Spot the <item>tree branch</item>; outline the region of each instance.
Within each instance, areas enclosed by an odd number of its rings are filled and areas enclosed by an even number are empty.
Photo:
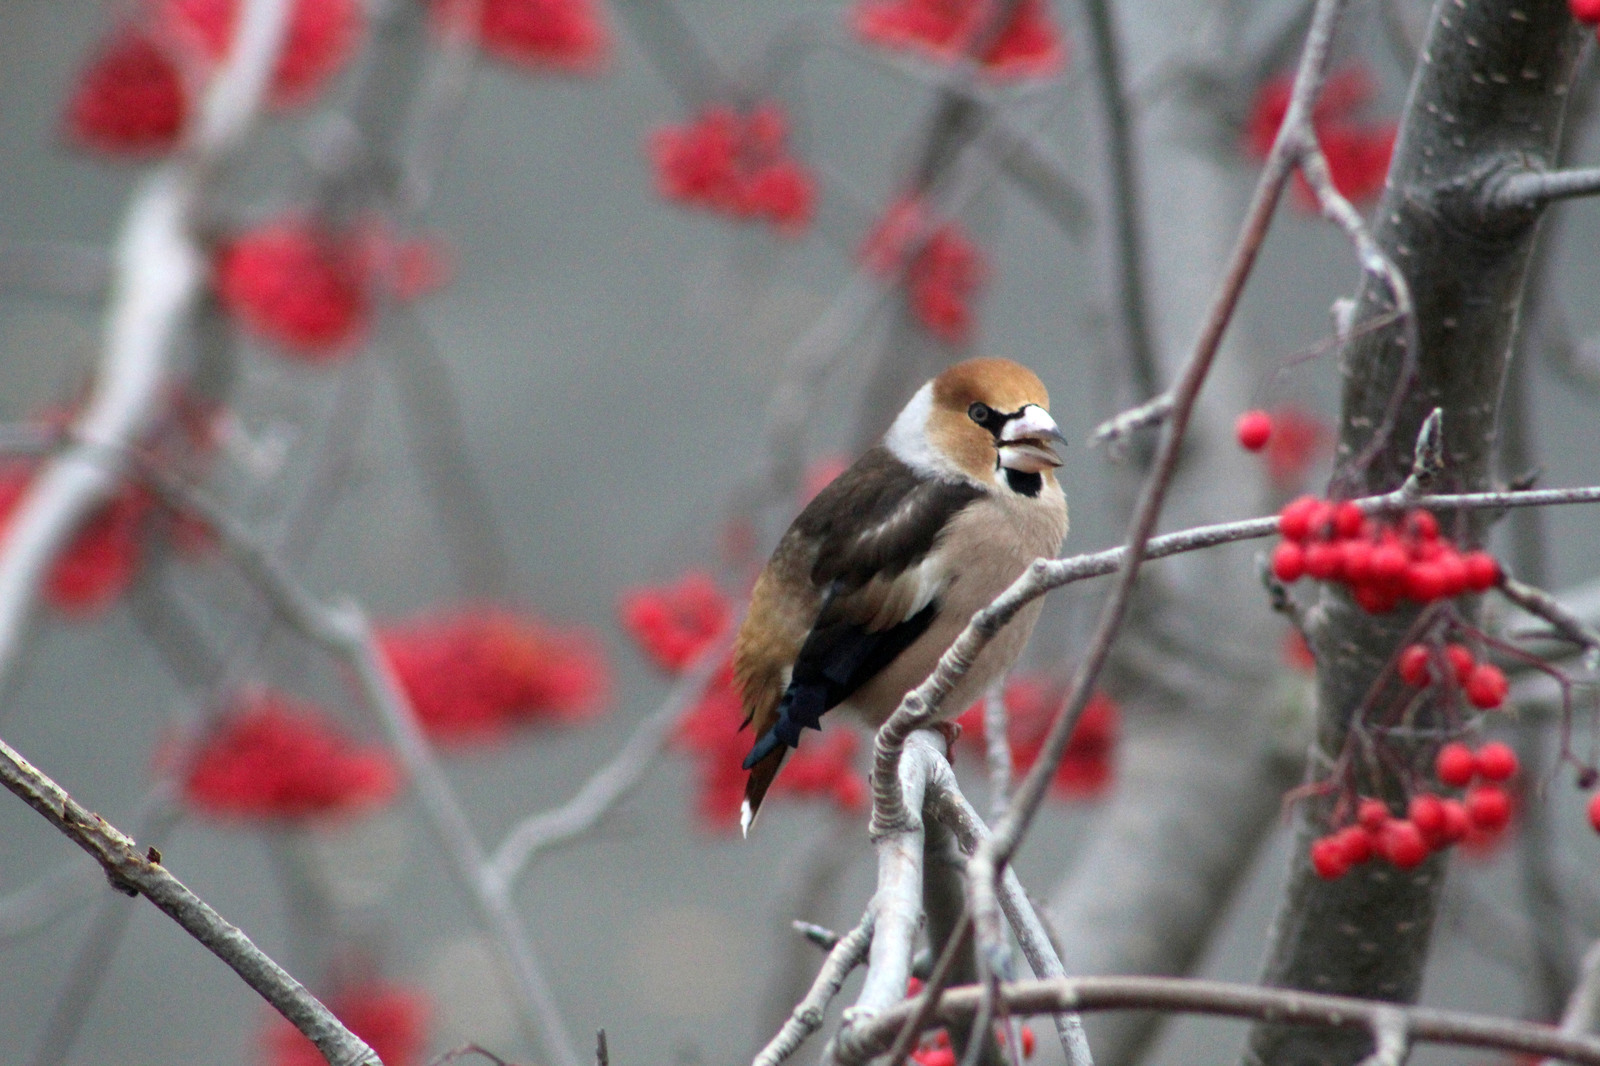
[[[102,865],[113,887],[129,895],[141,894],[220,959],[315,1044],[331,1066],[383,1066],[376,1054],[351,1033],[303,986],[161,865],[159,853],[153,848],[141,855],[136,842],[72,799],[64,790],[0,739],[0,782]]]
[[[1600,192],[1600,167],[1565,169],[1547,172],[1527,171],[1508,174],[1492,184],[1488,196],[1488,206],[1495,211],[1510,211],[1542,208],[1555,201],[1594,195]]]
[[[1159,1010],[1270,1021],[1281,1024],[1370,1033],[1388,1031],[1391,1047],[1398,1026],[1413,1041],[1548,1057],[1586,1066],[1600,1066],[1600,1039],[1566,1033],[1551,1026],[1427,1008],[1397,1006],[1390,1003],[1298,991],[1180,978],[1128,977],[1089,977],[1002,982],[999,995],[1008,1010],[1021,1015],[1062,1011]],[[848,1041],[840,1040],[840,1062],[854,1066],[886,1050],[915,1007],[906,1002],[851,1030]],[[973,986],[946,990],[929,1024],[942,1025],[974,1015],[981,991]]]
[[[810,990],[777,1034],[754,1058],[752,1066],[778,1066],[798,1049],[805,1039],[821,1027],[828,1005],[837,994],[851,971],[866,959],[871,944],[874,925],[874,912],[869,909],[855,928],[834,942]]]

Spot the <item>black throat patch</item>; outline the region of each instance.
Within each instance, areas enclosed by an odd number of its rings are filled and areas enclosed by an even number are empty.
[[[1037,472],[1030,473],[1003,467],[1006,481],[1008,485],[1014,492],[1030,498],[1037,497],[1042,489],[1042,474]]]

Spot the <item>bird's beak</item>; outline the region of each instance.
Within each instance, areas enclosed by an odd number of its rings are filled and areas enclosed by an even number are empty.
[[[1030,404],[1016,417],[1008,420],[1002,429],[998,446],[1001,466],[1021,472],[1036,473],[1061,466],[1063,462],[1052,448],[1053,444],[1066,445],[1067,441],[1057,425],[1047,412],[1039,406]]]

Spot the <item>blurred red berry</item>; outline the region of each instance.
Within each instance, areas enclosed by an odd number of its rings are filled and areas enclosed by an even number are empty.
[[[54,608],[68,617],[87,619],[104,612],[133,583],[144,555],[143,536],[154,502],[148,490],[138,485],[128,485],[94,511],[53,563],[45,578],[42,598]],[[0,467],[0,530],[8,525],[31,480],[31,472],[20,463]]]
[[[1432,513],[1420,509],[1409,512],[1406,518],[1406,523],[1413,534],[1425,541],[1437,540],[1440,535],[1440,531],[1437,519]]]
[[[284,347],[286,352],[313,362],[326,362],[349,352],[366,335],[371,310],[360,246],[354,236],[330,232],[306,217],[290,215],[271,221],[226,242],[218,250],[215,265],[215,287],[223,307],[247,329]]]
[[[1284,405],[1271,412],[1272,432],[1264,452],[1268,474],[1274,484],[1284,491],[1293,490],[1301,485],[1314,461],[1332,439],[1331,431],[1324,422],[1308,412],[1294,405]]]
[[[1445,650],[1447,659],[1451,666],[1454,678],[1457,684],[1465,684],[1476,665],[1476,661],[1471,651],[1462,644],[1449,644]]]
[[[1509,684],[1502,671],[1493,664],[1477,664],[1469,674],[1464,687],[1469,701],[1476,707],[1483,709],[1492,709],[1500,707],[1504,702],[1509,690]]]
[[[1322,510],[1322,501],[1312,496],[1302,496],[1284,506],[1279,514],[1279,531],[1285,539],[1293,541],[1304,541],[1315,532],[1315,523]]]
[[[611,51],[611,36],[599,0],[434,0],[433,10],[436,25],[448,32],[464,31],[475,35],[484,53],[531,72],[550,71],[573,74],[597,73],[604,65]]]
[[[1347,864],[1358,865],[1367,862],[1373,855],[1373,836],[1362,826],[1357,824],[1344,827],[1331,837],[1341,849]]]
[[[466,743],[498,739],[520,725],[535,723],[573,724],[602,714],[609,689],[609,672],[597,640],[584,630],[557,628],[545,622],[490,607],[468,607],[379,630],[378,642],[424,729],[439,742]]]
[[[1340,503],[1335,507],[1333,520],[1335,533],[1339,538],[1356,538],[1362,534],[1367,520],[1359,505],[1349,500]]]
[[[1600,793],[1596,793],[1591,797],[1587,807],[1587,813],[1589,822],[1596,832],[1600,832]]]
[[[1380,846],[1383,857],[1399,869],[1411,869],[1421,864],[1427,857],[1430,850],[1422,832],[1419,827],[1407,820],[1392,820],[1383,827],[1380,834]]]
[[[1116,703],[1100,692],[1091,697],[1072,734],[1052,784],[1052,795],[1066,800],[1091,799],[1100,795],[1113,783],[1115,749],[1120,728],[1120,713]],[[1004,700],[1008,713],[1009,739],[1015,770],[1023,774],[1036,762],[1053,719],[1062,706],[1066,694],[1057,686],[1036,675],[1023,674],[1012,678],[1006,686]],[[981,753],[986,739],[982,704],[972,706],[956,720],[962,728],[962,746]]]
[[[811,172],[791,157],[787,143],[788,120],[780,105],[770,102],[741,111],[725,105],[709,106],[687,124],[658,128],[648,142],[659,194],[667,200],[716,212],[738,220],[764,219],[781,235],[798,236],[807,229],[814,213],[816,186]]]
[[[1263,410],[1256,409],[1247,411],[1239,416],[1235,424],[1235,432],[1239,445],[1248,451],[1257,452],[1266,447],[1272,435],[1274,426],[1271,416]]]
[[[832,455],[818,459],[807,466],[805,470],[798,503],[803,506],[809,502],[849,467],[849,460],[841,455]]]
[[[710,575],[702,572],[690,572],[671,585],[637,589],[624,594],[620,607],[624,628],[659,667],[671,673],[681,672],[694,662],[727,628],[731,615],[731,606]]]
[[[1335,880],[1347,874],[1351,864],[1345,849],[1336,837],[1328,836],[1314,841],[1310,850],[1310,860],[1314,871],[1319,878],[1326,880]]]
[[[392,759],[382,748],[358,748],[339,731],[330,717],[320,709],[275,693],[267,693],[246,699],[225,713],[215,728],[187,758],[189,769],[184,788],[185,799],[193,809],[215,817],[257,820],[289,820],[347,815],[389,802],[399,789],[400,774]]]
[[[68,134],[80,146],[107,154],[145,157],[168,152],[176,146],[185,123],[190,105],[190,89],[172,52],[145,29],[124,26],[103,43],[77,81],[67,107],[65,123]]]
[[[981,0],[858,0],[851,17],[853,32],[862,41],[885,48],[916,51],[945,62],[966,56],[977,34],[989,32],[985,22],[993,6]],[[1014,5],[1007,26],[997,34],[980,59],[984,70],[996,78],[1044,77],[1055,74],[1064,67],[1066,51],[1044,0],[1021,0]]]
[[[1305,574],[1306,568],[1305,550],[1301,545],[1292,541],[1286,541],[1279,544],[1274,550],[1272,558],[1272,572],[1277,579],[1286,583],[1292,583],[1298,580]]]
[[[1467,814],[1473,826],[1490,833],[1497,833],[1510,823],[1512,809],[1511,802],[1507,793],[1497,785],[1478,785],[1469,790],[1464,801]]]
[[[1600,23],[1600,0],[1568,0],[1571,13],[1577,21],[1591,25]]]
[[[1493,587],[1499,582],[1501,574],[1499,563],[1491,553],[1481,551],[1474,551],[1466,554],[1463,558],[1467,579],[1467,587],[1473,591],[1481,592]]]
[[[1471,749],[1464,744],[1457,742],[1450,742],[1441,747],[1435,759],[1435,772],[1441,783],[1451,787],[1463,787],[1470,783],[1477,770],[1476,759]]]
[[[1283,652],[1284,661],[1290,668],[1307,673],[1314,672],[1316,665],[1315,656],[1303,635],[1296,630],[1291,630],[1285,637]]]
[[[916,1049],[912,1051],[909,1057],[920,1066],[956,1066],[957,1060],[954,1050],[947,1046],[937,1046]]]
[[[292,0],[288,25],[269,89],[270,104],[280,109],[302,105],[313,99],[345,64],[358,46],[364,27],[364,12],[360,0]],[[213,62],[220,62],[228,55],[236,30],[241,0],[158,0],[155,15],[165,30],[193,43],[199,52]]]
[[[913,315],[931,333],[949,344],[964,344],[970,337],[972,326],[972,303],[989,275],[986,260],[957,221],[940,222],[932,218],[920,199],[913,197],[897,201],[869,234],[859,254],[862,264],[881,277],[891,277],[902,271],[908,302]]]
[[[1386,804],[1381,800],[1374,798],[1361,799],[1357,809],[1357,821],[1361,826],[1370,831],[1378,831],[1390,820],[1391,814]]]
[[[1467,837],[1472,828],[1471,820],[1463,803],[1454,799],[1442,799],[1441,804],[1443,815],[1443,822],[1440,834],[1441,843],[1447,845],[1458,843]]]
[[[367,1043],[386,1066],[421,1066],[427,1047],[428,1000],[421,991],[375,981],[341,991],[328,999],[328,1007],[355,1035]],[[326,1060],[308,1039],[283,1018],[274,1016],[264,1037],[267,1066],[325,1066]]]
[[[1410,799],[1407,810],[1408,819],[1430,840],[1440,838],[1444,832],[1446,817],[1442,800],[1437,796],[1430,793],[1419,793]]]
[[[1313,110],[1312,124],[1326,158],[1333,183],[1342,196],[1358,202],[1372,198],[1382,189],[1398,128],[1393,122],[1366,122],[1355,117],[1375,96],[1376,88],[1368,71],[1358,65],[1331,74]],[[1243,146],[1247,156],[1264,161],[1288,112],[1293,78],[1283,74],[1264,83],[1258,91],[1244,129]],[[1302,175],[1296,173],[1295,204],[1308,212],[1319,209],[1315,194]]]
[[[1489,742],[1478,749],[1474,757],[1477,773],[1487,781],[1497,783],[1506,781],[1515,776],[1519,768],[1519,760],[1514,750],[1508,745],[1501,742]]]
[[[1398,661],[1398,674],[1405,683],[1419,687],[1429,683],[1429,671],[1430,653],[1428,648],[1422,645],[1414,644],[1403,648]]]

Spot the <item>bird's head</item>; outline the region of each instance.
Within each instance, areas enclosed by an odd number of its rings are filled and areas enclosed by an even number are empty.
[[[1062,464],[1053,447],[1067,442],[1048,412],[1048,393],[1039,378],[1028,368],[1006,359],[982,358],[956,364],[922,387],[902,411],[889,431],[885,442],[907,465],[944,476],[957,475],[988,485],[1006,484],[1016,491],[1024,491],[1046,472]]]

